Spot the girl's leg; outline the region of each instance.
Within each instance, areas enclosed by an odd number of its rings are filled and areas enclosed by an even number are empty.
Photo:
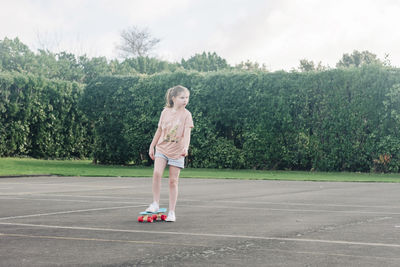
[[[169,211],[175,211],[176,204],[178,195],[178,183],[180,172],[181,169],[177,167],[173,166],[169,166]]]
[[[156,157],[154,162],[153,181],[152,185],[153,199],[154,202],[160,203],[161,180],[167,162],[164,158]]]

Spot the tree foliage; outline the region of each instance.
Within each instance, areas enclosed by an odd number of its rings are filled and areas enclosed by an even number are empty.
[[[214,52],[213,53],[207,52],[208,53],[204,52],[201,54],[196,54],[187,60],[182,59],[181,64],[184,69],[191,70],[195,70],[201,72],[217,71],[219,70],[228,69],[230,68],[226,60],[219,56]]]
[[[33,71],[35,61],[35,57],[34,53],[30,50],[28,46],[24,44],[17,38],[13,40],[6,38],[0,42],[0,66],[1,70],[14,71],[25,73],[29,73]]]
[[[5,38],[0,44],[0,70],[4,71],[24,73],[28,73],[51,79],[58,79],[83,83],[88,83],[92,80],[100,76],[109,75],[130,75],[139,73],[142,74],[152,74],[165,71],[174,71],[182,67],[177,63],[172,63],[147,56],[143,57],[128,58],[120,62],[117,60],[108,61],[105,57],[96,57],[90,58],[85,55],[81,56],[75,56],[74,54],[65,52],[54,53],[47,50],[40,50],[35,55],[27,46],[20,42],[18,38],[12,40]]]
[[[267,71],[267,68],[265,64],[260,65],[259,63],[250,61],[251,60],[248,60],[245,62],[242,61],[242,62],[236,65],[235,64],[235,69],[249,71]]]
[[[318,71],[323,71],[328,69],[328,67],[323,66],[321,61],[319,62],[317,63],[319,64],[314,63],[314,61],[305,59],[301,59],[303,60],[300,60],[300,64],[299,69],[301,72]]]
[[[348,53],[343,54],[342,58],[341,59],[336,65],[337,68],[344,67],[360,67],[364,65],[374,64],[383,65],[384,65],[384,62],[379,59],[376,55],[368,51],[364,51],[360,52],[361,51],[354,50],[352,54],[346,54]]]

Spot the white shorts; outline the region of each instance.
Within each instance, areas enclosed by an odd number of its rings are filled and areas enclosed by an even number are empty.
[[[155,153],[155,157],[157,157],[162,158],[166,160],[168,165],[174,166],[183,169],[184,167],[184,157],[182,156],[181,158],[177,159],[168,158],[167,156],[161,153],[157,152]]]

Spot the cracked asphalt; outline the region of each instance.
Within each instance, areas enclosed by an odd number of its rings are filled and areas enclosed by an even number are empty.
[[[138,223],[137,218],[140,211],[144,210],[151,201],[151,178],[67,177],[38,177],[0,178],[0,266],[248,266],[400,266],[400,184],[384,183],[350,183],[198,179],[181,179],[176,213],[178,220],[174,223],[159,222],[151,223]],[[163,179],[161,207],[168,207],[168,179]]]

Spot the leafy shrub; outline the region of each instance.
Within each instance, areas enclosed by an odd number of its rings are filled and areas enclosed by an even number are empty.
[[[40,158],[82,158],[90,155],[91,145],[91,133],[86,117],[78,107],[78,102],[83,92],[83,85],[62,81],[49,80],[31,75],[27,75],[7,73],[0,73],[0,80],[0,150],[0,156],[28,156]]]
[[[147,150],[157,126],[158,119],[164,104],[164,93],[171,85],[182,84],[191,90],[191,99],[188,108],[193,114],[195,126],[193,130],[188,165],[194,167],[278,169],[336,171],[371,171],[374,166],[374,159],[387,152],[393,157],[387,167],[391,171],[398,171],[399,155],[399,141],[400,79],[399,70],[376,66],[366,66],[359,68],[339,69],[321,72],[294,73],[278,72],[273,73],[257,72],[223,71],[204,73],[180,71],[172,73],[161,73],[148,76],[115,77],[103,77],[90,84],[86,89],[83,104],[89,110],[88,116],[94,121],[96,135],[95,140],[104,140],[96,143],[95,151],[101,151],[102,161],[112,163],[117,157],[119,162],[132,162],[136,164],[151,164]],[[107,149],[106,143],[117,144],[111,149]],[[117,131],[113,134],[105,134],[108,126],[108,131]],[[110,121],[111,125],[106,125],[104,121]],[[121,157],[111,156],[120,153]]]

